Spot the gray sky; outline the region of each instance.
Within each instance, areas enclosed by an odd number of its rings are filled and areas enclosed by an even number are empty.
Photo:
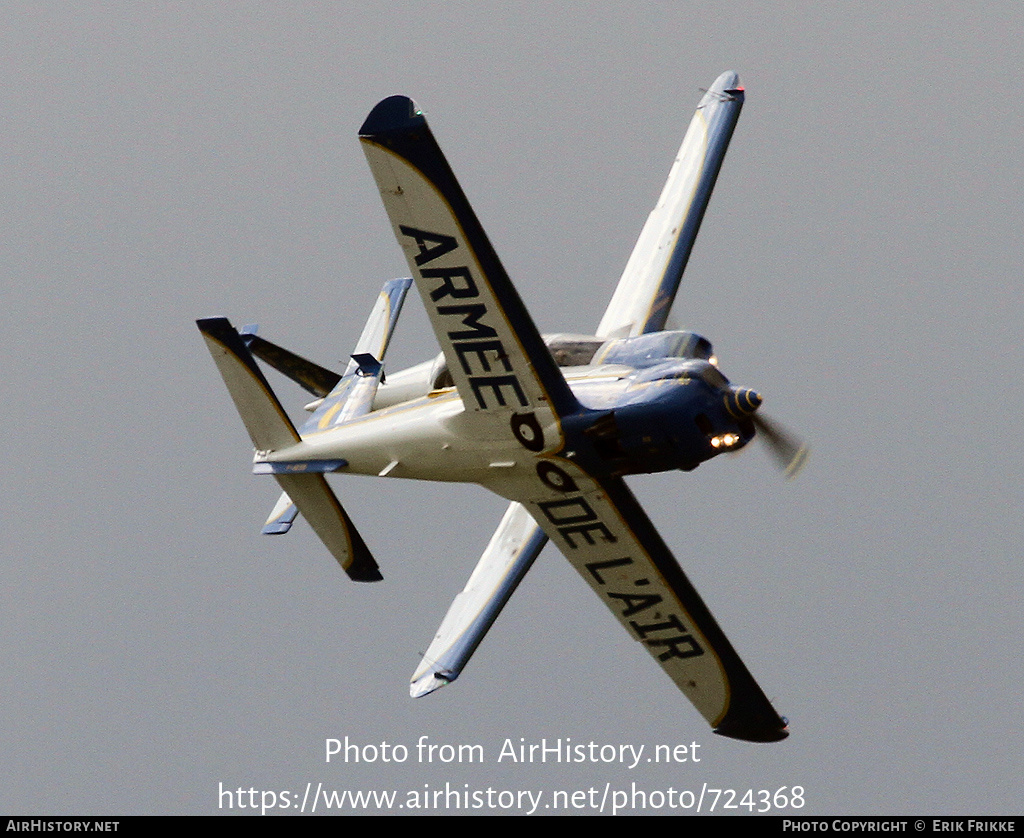
[[[2,813],[216,814],[219,785],[301,793],[308,782],[339,790],[443,788],[561,790],[804,787],[805,813],[1019,813],[1022,796],[1020,699],[1022,488],[1021,200],[1021,4],[669,3],[592,4],[392,3],[6,3],[0,13],[0,202],[7,456],[0,622]],[[348,478],[333,484],[383,568],[384,584],[351,584],[303,522],[284,539],[258,536],[278,489],[249,473],[249,441],[193,324],[196,317],[220,314],[332,366],[349,353],[382,280],[406,272],[355,136],[378,99],[399,92],[417,99],[541,330],[587,332],[595,328],[704,88],[724,69],[739,71],[748,98],[675,308],[675,321],[710,337],[730,379],[763,392],[767,411],[811,441],[814,455],[798,481],[785,483],[758,446],[699,468],[630,482],[762,687],[791,722],[791,738],[774,746],[719,739],[553,548],[547,548],[458,682],[432,697],[410,700],[407,679],[500,518],[503,503],[480,489]],[[700,764],[517,764],[496,761],[504,739],[655,746],[700,743]],[[411,297],[392,347],[392,370],[437,353],[419,302]],[[324,764],[324,739],[360,742],[410,747],[406,764]],[[482,745],[483,765],[418,764],[413,747],[422,735],[437,743]],[[298,409],[305,395],[282,381],[278,395]]]

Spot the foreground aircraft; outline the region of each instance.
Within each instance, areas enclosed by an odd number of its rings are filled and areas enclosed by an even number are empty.
[[[408,97],[392,96],[374,107],[358,133],[412,278],[386,283],[343,374],[334,373],[257,336],[255,326],[237,330],[223,317],[197,321],[255,446],[254,473],[273,475],[284,491],[262,531],[285,534],[300,511],[353,580],[381,580],[377,564],[323,475],[334,472],[480,484],[512,502],[463,591],[457,595],[412,679],[411,694],[419,697],[455,680],[548,539],[554,542],[636,641],[641,643],[719,734],[753,742],[785,739],[787,726],[753,678],[624,481],[623,475],[693,468],[719,454],[741,448],[759,431],[787,470],[796,470],[805,455],[801,446],[758,414],[762,398],[756,391],[732,385],[719,370],[708,339],[686,331],[665,331],[666,320],[745,96],[736,73],[723,73],[701,99],[657,205],[648,218],[596,334],[541,336],[525,308],[417,106]],[[383,378],[383,359],[406,293],[415,283],[443,352],[437,359]],[[292,424],[256,362],[257,357],[318,397],[306,407],[313,414],[299,430]]]

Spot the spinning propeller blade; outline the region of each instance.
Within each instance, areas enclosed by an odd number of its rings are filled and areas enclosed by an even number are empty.
[[[759,412],[751,417],[756,427],[758,434],[766,443],[772,456],[784,470],[787,478],[792,478],[796,476],[805,464],[809,450],[807,446],[796,437]]]

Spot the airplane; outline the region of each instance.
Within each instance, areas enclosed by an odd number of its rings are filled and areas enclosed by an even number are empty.
[[[253,325],[238,330],[223,316],[196,321],[255,447],[253,473],[273,475],[283,491],[262,531],[267,534],[286,534],[300,512],[353,581],[382,579],[371,552],[324,477],[329,473],[476,483],[511,502],[464,589],[456,596],[411,680],[410,695],[421,697],[455,680],[548,540],[552,540],[629,633],[656,661],[719,735],[755,742],[779,741],[788,735],[788,722],[775,711],[622,477],[678,469],[689,471],[718,455],[742,449],[759,432],[785,469],[794,473],[807,455],[801,443],[757,412],[763,400],[757,391],[731,384],[720,370],[710,342],[697,333],[665,329],[669,312],[746,95],[737,75],[726,71],[701,97],[660,198],[645,224],[603,318],[593,335],[540,335],[419,109],[409,97],[391,96],[374,107],[359,130],[360,141],[412,277],[385,282],[343,374],[332,371],[260,337]],[[415,284],[442,350],[438,357],[384,378],[384,357],[407,292]],[[299,429],[291,422],[256,359],[289,377],[317,398],[305,406],[312,414]]]

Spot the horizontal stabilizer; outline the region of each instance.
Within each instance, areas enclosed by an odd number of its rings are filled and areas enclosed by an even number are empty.
[[[303,515],[321,540],[353,581],[379,581],[383,578],[368,548],[322,475],[317,474],[284,475],[276,473],[275,478]]]
[[[256,461],[253,466],[253,474],[285,474],[332,473],[348,465],[347,461],[343,459],[325,460]]]
[[[341,379],[341,375],[318,365],[257,335],[252,331],[242,330],[241,339],[255,356],[297,383],[309,392],[320,397],[328,395]]]
[[[258,452],[265,452],[287,448],[301,440],[241,337],[226,318],[210,318],[196,321]],[[354,581],[377,581],[382,578],[377,564],[321,473],[273,473],[281,487],[308,521],[318,536]],[[312,471],[307,462],[303,471]]]
[[[239,334],[225,317],[199,319],[197,323],[256,449],[262,451],[270,451],[285,448],[299,442],[299,436],[290,420]]]

